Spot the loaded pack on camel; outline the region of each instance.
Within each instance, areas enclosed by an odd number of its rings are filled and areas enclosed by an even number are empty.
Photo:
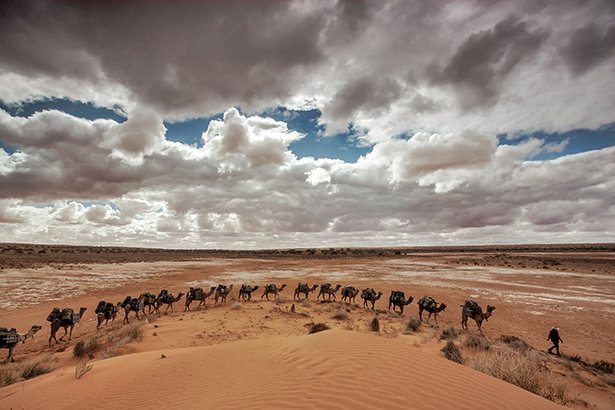
[[[132,298],[131,296],[127,296],[120,305],[123,308],[131,303]]]
[[[400,291],[392,291],[390,298],[390,300],[395,302],[397,301],[404,300],[405,298],[404,292]]]
[[[424,309],[427,309],[434,306],[436,303],[435,299],[429,296],[424,296],[426,297],[422,297],[418,302],[418,305]]]
[[[107,302],[103,300],[100,300],[95,310],[95,314],[102,313],[104,312],[105,305],[106,307]]]
[[[0,345],[6,345],[14,343],[18,343],[21,339],[15,328],[13,328],[9,329],[4,327],[0,327]]]
[[[117,312],[117,308],[116,307],[113,303],[104,301],[105,300],[101,300],[98,304],[96,309],[95,312],[97,314],[101,314],[101,312],[104,316],[104,319],[110,319],[112,314]]]
[[[142,310],[144,306],[140,299],[134,298],[130,300],[130,306],[131,310],[136,311]]]
[[[193,300],[201,300],[203,299],[203,295],[204,293],[202,288],[200,287],[196,288],[192,287],[190,287],[189,292],[189,298]]]
[[[74,325],[80,321],[80,314],[74,312],[73,308],[64,308],[61,310],[58,308],[53,308],[51,312],[48,316],[46,320],[52,322],[57,319],[63,322],[72,322]]]
[[[173,299],[173,295],[169,294],[168,290],[164,289],[162,289],[158,297],[161,302],[167,304],[172,303]]]
[[[463,314],[467,316],[478,316],[483,314],[482,309],[475,300],[466,300],[463,306]]]

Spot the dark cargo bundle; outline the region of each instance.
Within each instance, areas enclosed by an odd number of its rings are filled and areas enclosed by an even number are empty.
[[[9,329],[2,327],[0,327],[0,345],[6,345],[16,343],[18,343],[21,339],[15,328]]]
[[[104,312],[105,307],[107,304],[107,302],[103,300],[100,300],[98,304],[95,311],[96,314]]]

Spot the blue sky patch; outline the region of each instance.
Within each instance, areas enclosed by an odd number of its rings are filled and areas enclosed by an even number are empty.
[[[567,144],[561,152],[543,152],[531,159],[538,160],[549,160],[564,156],[615,146],[615,123],[601,127],[597,130],[579,129],[569,131],[562,133],[548,133],[540,131],[511,138],[504,136],[499,137],[500,143],[516,145],[524,142],[531,138],[537,138],[543,140],[547,144],[557,145],[567,140]]]
[[[90,120],[101,119],[110,119],[120,123],[124,122],[127,118],[119,113],[119,108],[115,110],[110,108],[96,106],[89,102],[85,102],[68,99],[63,99],[52,98],[33,101],[25,101],[19,104],[13,105],[9,105],[5,103],[0,99],[0,108],[7,112],[13,116],[28,117],[37,112],[48,110],[55,110],[64,112],[73,116]]]

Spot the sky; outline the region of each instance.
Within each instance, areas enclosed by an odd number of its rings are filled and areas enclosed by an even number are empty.
[[[607,0],[456,1],[305,1],[162,1],[98,2],[41,0],[0,2],[0,242],[16,242],[180,248],[258,249],[279,248],[615,242],[615,3]]]

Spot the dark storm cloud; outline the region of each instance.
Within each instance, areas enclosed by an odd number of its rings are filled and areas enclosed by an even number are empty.
[[[291,81],[296,80],[301,71],[322,59],[322,53],[318,46],[318,37],[326,22],[324,11],[301,10],[290,2],[272,1],[245,2],[237,1],[182,2],[181,7],[167,1],[137,2],[16,2],[4,3],[1,23],[3,39],[3,64],[12,70],[35,75],[69,76],[94,80],[110,79],[128,87],[141,102],[148,103],[168,112],[190,108],[196,115],[199,109],[219,111],[236,104],[249,105],[256,100],[274,100],[289,95]]]
[[[512,15],[498,23],[491,29],[478,32],[471,35],[461,44],[449,62],[441,69],[434,65],[430,74],[434,82],[451,84],[456,88],[462,107],[466,109],[491,104],[498,96],[498,92],[501,82],[505,80],[507,75],[524,59],[529,59],[547,39],[549,35],[545,30],[529,28],[529,24]]]
[[[592,22],[579,29],[575,30],[561,50],[561,55],[571,72],[575,75],[581,75],[599,64],[615,55],[615,24],[611,26],[605,31],[601,30],[596,24]]]
[[[392,103],[399,98],[402,93],[402,86],[396,81],[390,78],[364,77],[347,82],[344,86],[343,85],[335,95],[332,102],[323,109],[323,115],[329,121],[335,122],[336,121],[344,123],[351,122],[354,115],[359,111],[366,113],[385,109]]]

